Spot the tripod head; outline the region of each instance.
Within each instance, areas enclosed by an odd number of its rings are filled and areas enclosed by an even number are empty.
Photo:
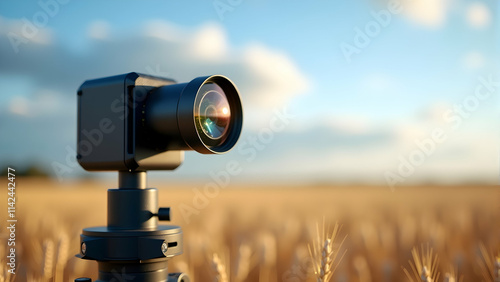
[[[238,91],[233,83],[225,77],[217,75],[197,78],[188,83],[175,84],[173,80],[133,73],[86,81],[78,90],[78,132],[77,159],[83,168],[90,171],[119,171],[118,189],[108,189],[108,203],[107,226],[86,228],[81,233],[79,258],[97,261],[99,270],[98,282],[111,281],[178,281],[189,282],[188,276],[182,273],[168,274],[167,260],[183,252],[182,230],[179,226],[159,225],[159,221],[170,220],[170,208],[158,208],[158,189],[147,187],[146,170],[173,170],[183,162],[183,150],[193,150],[205,154],[219,154],[229,151],[238,140],[242,126],[242,109]],[[88,278],[79,278],[74,281],[92,281]]]

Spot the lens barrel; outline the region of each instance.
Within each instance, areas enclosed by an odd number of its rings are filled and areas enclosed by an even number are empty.
[[[190,82],[159,87],[150,94],[146,102],[145,115],[146,126],[157,135],[161,142],[164,142],[169,150],[187,150],[191,149],[204,154],[217,154],[229,151],[236,143],[241,133],[243,118],[241,101],[236,86],[226,77],[218,75],[199,77]]]

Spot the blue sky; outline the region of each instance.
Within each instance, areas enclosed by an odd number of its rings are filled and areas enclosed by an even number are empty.
[[[0,162],[20,166],[35,160],[51,172],[53,162],[65,163],[66,146],[75,146],[75,92],[81,82],[90,78],[135,71],[167,76],[182,82],[207,73],[221,73],[233,79],[241,89],[245,110],[245,130],[240,143],[258,136],[284,104],[295,117],[282,132],[274,132],[272,139],[250,163],[244,155],[235,150],[223,156],[200,156],[189,152],[183,166],[175,174],[159,174],[182,179],[207,177],[207,170],[219,171],[231,159],[240,162],[245,169],[233,179],[244,181],[256,179],[279,181],[387,183],[387,171],[400,176],[400,184],[425,182],[458,183],[474,181],[496,183],[498,179],[498,91],[481,101],[458,128],[451,128],[450,115],[456,115],[455,106],[472,97],[481,77],[498,79],[498,5],[496,1],[465,0],[335,1],[149,1],[145,2],[119,1],[42,1],[38,2],[24,1],[3,1],[0,5],[0,128]],[[446,128],[446,141],[436,146],[408,177],[397,171],[403,160],[422,150],[415,144],[430,137],[435,128]],[[39,23],[35,37],[23,35],[23,27]],[[341,47],[347,44],[359,52],[347,58]],[[74,168],[61,179],[82,175],[82,169]],[[12,43],[13,33],[23,40],[16,51]],[[366,46],[355,43],[361,36],[368,40]],[[400,8],[397,13],[390,9],[395,2]],[[216,9],[228,9],[221,15]]]

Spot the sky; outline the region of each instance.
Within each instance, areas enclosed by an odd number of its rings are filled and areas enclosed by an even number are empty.
[[[464,0],[276,1],[248,0],[184,1],[100,1],[42,0],[38,1],[1,1],[0,6],[0,165],[23,167],[35,163],[61,181],[81,176],[112,177],[112,173],[86,173],[73,161],[76,142],[76,91],[83,81],[132,71],[172,78],[179,82],[210,74],[222,74],[234,81],[241,93],[245,118],[242,136],[235,148],[227,154],[215,156],[187,152],[183,166],[172,172],[153,172],[154,177],[181,180],[217,181],[231,163],[240,168],[228,178],[235,182],[350,183],[396,185],[431,183],[446,184],[481,183],[497,184],[499,180],[499,116],[498,1]]]

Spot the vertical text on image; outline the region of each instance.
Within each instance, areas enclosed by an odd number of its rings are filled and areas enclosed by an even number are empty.
[[[7,256],[7,271],[11,274],[15,274],[16,266],[16,232],[15,234],[17,221],[16,216],[16,177],[14,168],[8,167],[7,170],[7,177],[8,181],[7,188],[8,192],[7,205],[8,209],[7,226],[6,228],[9,230],[9,234],[7,243],[8,247]]]

